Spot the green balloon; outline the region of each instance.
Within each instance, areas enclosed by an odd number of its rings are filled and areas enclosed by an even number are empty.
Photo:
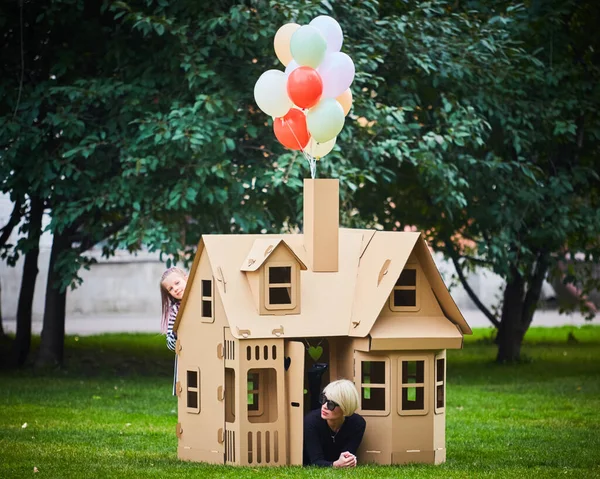
[[[333,98],[328,98],[322,100],[314,107],[308,111],[307,118],[307,124],[309,132],[314,140],[320,143],[324,143],[336,137],[342,129],[344,125],[345,119],[344,111],[342,105]]]
[[[316,69],[324,59],[327,47],[327,43],[325,38],[317,28],[309,25],[305,25],[296,30],[292,36],[290,42],[290,50],[295,61],[301,66],[308,66]]]

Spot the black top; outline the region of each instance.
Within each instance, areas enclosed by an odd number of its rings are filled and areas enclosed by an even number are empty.
[[[347,451],[355,455],[363,437],[366,426],[365,420],[359,414],[354,414],[346,418],[338,432],[334,433],[329,427],[326,420],[321,418],[320,409],[315,409],[306,415],[304,419],[304,446],[303,461],[304,465],[313,465],[325,467],[331,467],[334,461],[338,459],[341,453]]]

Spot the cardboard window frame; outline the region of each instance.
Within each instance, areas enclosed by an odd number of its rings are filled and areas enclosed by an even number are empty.
[[[258,388],[250,390],[246,387],[247,391],[246,396],[246,407],[248,416],[260,416],[264,414],[264,396],[265,392],[264,388],[265,378],[265,372],[264,368],[252,368],[247,371],[246,378],[246,386],[248,382],[250,374],[256,374],[258,382]],[[256,410],[252,410],[248,409],[249,404],[247,398],[249,394],[255,394],[258,405],[258,407]]]
[[[265,265],[263,274],[264,288],[264,308],[270,311],[285,310],[291,310],[296,308],[297,302],[297,271],[298,265],[292,261],[288,261],[284,262],[270,262]],[[290,287],[290,304],[282,304],[278,303],[274,304],[270,304],[270,288],[285,288]],[[290,283],[270,283],[270,277],[269,273],[271,268],[280,268],[283,267],[290,267]]]
[[[430,381],[430,369],[431,365],[430,358],[426,356],[400,356],[398,359],[398,375],[397,380],[398,384],[397,405],[397,411],[400,416],[415,416],[426,415],[429,413]],[[402,406],[402,394],[404,388],[423,388],[423,409],[416,409],[404,410]],[[423,368],[423,383],[403,383],[403,362],[414,362],[416,361],[424,361]]]
[[[390,406],[391,362],[388,356],[372,355],[355,352],[355,385],[359,394],[359,402],[357,411],[360,415],[367,416],[388,416],[390,413]],[[385,393],[385,406],[384,410],[376,410],[362,409],[363,387],[368,387],[372,389],[384,389]],[[363,362],[384,362],[385,371],[384,373],[385,381],[383,384],[379,383],[362,383],[362,376]]]
[[[214,276],[209,279],[201,279],[200,286],[200,297],[201,295],[200,304],[200,310],[201,322],[206,323],[213,323],[215,318],[214,297]],[[210,316],[203,316],[203,305],[204,301],[210,302],[211,314]],[[210,290],[211,296],[204,296],[204,288],[203,281],[210,281]]]
[[[389,297],[388,304],[391,311],[396,312],[415,312],[421,309],[420,295],[421,271],[417,263],[407,263],[400,274],[406,270],[415,270],[415,286],[397,286],[395,283]],[[394,291],[415,291],[415,306],[396,306],[394,303]],[[401,277],[399,276],[396,281]]]
[[[434,410],[435,414],[442,414],[445,412],[446,400],[446,371],[447,363],[445,351],[435,355],[434,360],[434,377],[435,377],[433,394],[434,404]],[[444,394],[443,395],[443,406],[438,407],[437,402],[437,390],[439,386],[442,386]],[[444,360],[444,366],[443,377],[440,379],[438,376],[438,360]]]
[[[185,397],[186,412],[192,414],[199,414],[201,410],[201,372],[199,368],[186,368],[185,381],[186,384],[185,391],[186,396]],[[196,408],[189,407],[187,404],[189,393],[196,394],[197,402],[196,400],[197,406]],[[189,386],[188,381],[188,377],[189,373],[196,374],[196,381],[197,387],[193,387]]]

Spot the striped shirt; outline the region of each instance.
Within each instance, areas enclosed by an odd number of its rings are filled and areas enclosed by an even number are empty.
[[[173,329],[178,312],[180,305],[180,301],[172,301],[170,307],[168,321],[167,331],[166,338],[167,346],[170,350],[175,351],[177,336],[176,332],[173,331]]]
[[[177,334],[173,329],[180,305],[180,301],[172,301],[170,305],[166,338],[167,347],[174,352],[176,348]],[[177,368],[177,355],[175,355],[174,367],[173,390],[173,396],[176,396]]]

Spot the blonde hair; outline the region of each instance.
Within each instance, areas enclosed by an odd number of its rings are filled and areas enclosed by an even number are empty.
[[[330,383],[324,388],[323,393],[327,398],[337,403],[341,409],[344,416],[350,416],[357,410],[359,403],[359,395],[353,382],[346,379],[340,379],[342,380],[337,380]]]
[[[160,288],[162,308],[161,323],[161,332],[166,333],[168,328],[169,312],[172,303],[175,302],[171,295],[164,286],[163,282],[170,274],[174,273],[179,275],[183,278],[187,280],[187,273],[183,270],[177,267],[171,267],[164,271],[161,277],[160,282]]]

